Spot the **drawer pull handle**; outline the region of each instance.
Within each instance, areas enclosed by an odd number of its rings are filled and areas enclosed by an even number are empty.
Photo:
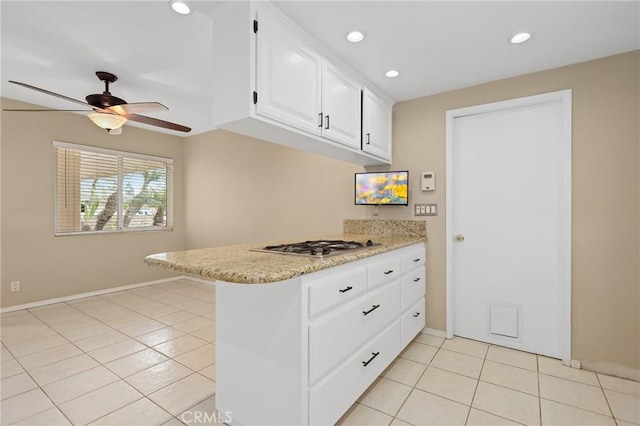
[[[389,270],[383,273],[386,275],[388,275],[394,272],[393,270]]]
[[[353,289],[352,285],[338,291],[341,293],[344,293],[348,291]]]
[[[415,263],[420,262],[421,259],[419,258],[417,258],[413,260]]]
[[[378,305],[372,305],[372,307],[371,309],[367,311],[363,311],[363,315],[367,315],[375,310],[380,307],[379,303]]]
[[[417,318],[420,314],[420,312],[416,312],[413,316],[415,318]]]
[[[381,353],[379,352],[372,352],[372,356],[369,360],[365,361],[362,361],[364,367],[365,367],[372,361]]]
[[[419,282],[420,280],[419,276],[418,278],[416,278],[412,281],[416,282]]]

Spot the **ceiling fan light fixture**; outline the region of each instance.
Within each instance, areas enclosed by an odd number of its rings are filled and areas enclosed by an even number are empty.
[[[99,127],[106,130],[110,132],[113,130],[119,129],[127,122],[126,118],[118,115],[105,113],[91,113],[87,115],[91,121]]]
[[[190,13],[190,8],[189,4],[185,1],[175,0],[173,0],[169,2],[172,9],[172,10],[179,14],[184,15],[186,15]]]

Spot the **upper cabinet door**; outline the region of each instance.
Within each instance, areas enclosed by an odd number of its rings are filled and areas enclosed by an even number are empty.
[[[362,107],[363,120],[362,141],[362,150],[387,160],[391,160],[391,106],[385,102],[369,90],[365,88],[363,92]]]
[[[257,34],[257,61],[256,78],[257,96],[256,113],[319,135],[321,130],[321,57],[291,30],[266,12],[258,16],[259,27]]]
[[[359,149],[361,145],[361,85],[350,79],[337,68],[328,62],[324,60],[322,72],[322,88],[323,136],[334,141]]]

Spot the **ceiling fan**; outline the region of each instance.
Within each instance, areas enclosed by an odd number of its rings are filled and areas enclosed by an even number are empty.
[[[86,102],[17,81],[8,81],[11,83],[76,103],[91,108],[94,112],[87,115],[94,123],[111,134],[120,134],[124,123],[128,120],[134,121],[150,125],[183,132],[189,132],[192,128],[142,115],[138,113],[145,113],[168,110],[163,104],[155,102],[127,103],[125,100],[112,95],[109,90],[109,84],[117,81],[117,77],[111,73],[97,70],[96,75],[106,85],[103,94],[91,94],[85,97]],[[37,112],[56,111],[76,112],[84,110],[25,109],[5,109],[5,111]]]

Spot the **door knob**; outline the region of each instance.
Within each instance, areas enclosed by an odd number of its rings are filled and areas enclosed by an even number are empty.
[[[464,236],[461,234],[457,234],[455,237],[456,241],[461,242],[465,241],[464,240]]]

